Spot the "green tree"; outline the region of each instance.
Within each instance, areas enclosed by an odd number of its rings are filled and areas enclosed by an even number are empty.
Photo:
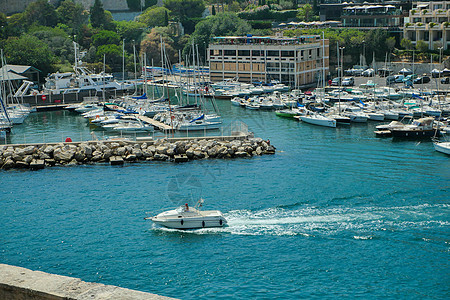
[[[127,4],[129,9],[132,11],[140,11],[141,9],[141,0],[127,0]]]
[[[51,51],[55,56],[55,63],[58,59],[61,64],[72,62],[74,58],[73,42],[71,38],[63,29],[58,27],[54,28],[47,27],[43,26],[30,27],[29,34],[35,36],[42,42],[46,43]]]
[[[169,22],[168,11],[166,11],[168,10],[164,11],[164,26],[168,26],[169,24]]]
[[[55,8],[51,5],[45,0],[38,0],[35,2],[33,2],[28,5],[24,12],[24,20],[28,26],[34,23],[41,25],[51,27],[56,26],[58,21],[58,17]]]
[[[395,46],[396,41],[395,38],[396,37],[390,37],[386,39],[385,43],[387,48],[390,54],[392,52]]]
[[[168,8],[162,7],[152,7],[147,9],[140,15],[138,20],[143,23],[148,27],[166,26],[165,23],[165,17],[169,12]]]
[[[98,47],[102,45],[113,44],[119,44],[121,40],[121,37],[116,32],[105,30],[101,30],[96,34],[92,36],[92,43],[95,47],[100,48]]]
[[[428,48],[428,44],[422,40],[418,40],[416,43],[416,49],[420,52],[424,53],[427,52]]]
[[[216,12],[215,7],[216,6],[212,5],[212,10],[211,14],[214,15],[216,15]]]
[[[400,46],[405,49],[408,50],[412,50],[414,47],[411,40],[407,39],[408,38],[403,38],[400,43]]]
[[[120,71],[122,67],[122,56],[123,52],[122,50],[122,46],[113,44],[110,44],[106,45],[102,45],[97,48],[97,54],[96,52],[97,60],[99,62],[103,61],[103,57],[105,54],[105,63],[111,67],[113,71]]]
[[[92,27],[97,28],[104,28],[107,21],[106,15],[103,6],[102,2],[99,0],[95,0],[94,4],[90,9],[90,20]]]
[[[313,10],[312,6],[310,4],[306,4],[299,8],[297,14],[297,18],[302,21],[308,22],[312,20],[312,16]]]
[[[164,0],[164,7],[170,10],[172,15],[178,20],[183,23],[185,21],[189,18],[201,17],[205,9],[205,5],[203,0]]]
[[[7,26],[8,24],[7,19],[5,14],[0,12],[0,40],[3,39],[7,38]]]
[[[153,60],[153,63],[157,66],[161,66],[161,38],[164,43],[165,54],[169,59],[173,63],[177,61],[178,54],[175,50],[175,44],[174,40],[170,36],[170,32],[167,27],[154,27],[151,31],[141,42],[141,53],[146,53],[147,57],[149,61]]]
[[[114,23],[116,23],[116,28],[117,32],[120,36],[121,39],[127,39],[126,48],[128,51],[132,51],[132,46],[131,42],[134,40],[137,45],[139,44],[142,38],[143,33],[146,26],[144,23],[133,21],[119,21]]]
[[[55,62],[55,58],[52,52],[49,48],[47,44],[38,39],[37,37],[25,34],[19,38],[15,37],[10,37],[5,43],[5,53],[7,61],[10,64],[28,65],[33,66],[42,71],[44,75],[54,71],[53,63]]]
[[[24,18],[24,14],[22,13],[17,13],[7,18],[7,28],[6,32],[8,36],[20,36],[25,30],[25,26],[24,28],[25,23]]]
[[[217,36],[244,35],[251,31],[251,26],[244,20],[231,13],[218,13],[217,15],[208,17],[196,25],[195,30],[189,39],[189,41],[184,47],[183,52],[183,56],[187,55],[189,52],[193,42],[198,45],[199,53],[203,60],[206,47],[207,48],[212,37]]]
[[[64,0],[56,10],[58,17],[59,23],[65,24],[72,28],[74,32],[78,32],[82,24],[84,24],[87,20],[87,15],[84,14],[84,10],[82,4],[75,4],[73,0]]]

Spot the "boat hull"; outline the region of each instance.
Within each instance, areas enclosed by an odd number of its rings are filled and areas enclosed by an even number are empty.
[[[197,218],[181,218],[177,219],[159,220],[155,220],[154,218],[150,219],[155,223],[162,226],[169,228],[178,229],[194,229],[209,228],[222,227],[226,224],[226,220],[220,216],[215,217]]]
[[[449,155],[450,155],[450,142],[437,142],[433,144],[436,151]]]
[[[322,126],[335,128],[336,126],[336,120],[326,119],[322,119],[312,118],[305,116],[300,116],[300,118],[303,122],[311,124],[316,125]]]
[[[396,138],[415,139],[428,138],[435,136],[436,132],[436,130],[435,129],[423,130],[413,130],[395,129],[391,129],[392,135],[395,139]],[[438,131],[437,136],[439,136],[439,132]]]

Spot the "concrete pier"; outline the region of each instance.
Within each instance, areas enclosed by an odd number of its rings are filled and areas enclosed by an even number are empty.
[[[69,300],[73,299],[112,300],[116,299],[119,300],[125,299],[134,300],[156,300],[175,299],[154,294],[137,291],[104,284],[85,282],[79,279],[65,276],[55,275],[39,271],[34,271],[19,267],[4,264],[0,264],[0,299],[17,300],[29,299],[40,300]]]

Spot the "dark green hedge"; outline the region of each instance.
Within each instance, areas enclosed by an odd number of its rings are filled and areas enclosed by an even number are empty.
[[[273,10],[258,10],[260,11],[256,11],[246,12],[246,11],[238,13],[238,16],[243,19],[250,20],[266,20],[285,21],[289,21],[287,20],[296,18],[297,10],[271,11]]]

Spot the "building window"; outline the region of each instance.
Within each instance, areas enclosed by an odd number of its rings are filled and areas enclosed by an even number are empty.
[[[281,56],[284,57],[294,57],[294,51],[281,51]]]
[[[278,50],[268,50],[267,52],[267,56],[278,57],[280,54]]]
[[[224,50],[224,56],[235,56],[236,54],[236,50]]]
[[[250,50],[238,50],[238,56],[250,56]]]
[[[252,56],[263,56],[263,51],[257,50],[252,50]]]

